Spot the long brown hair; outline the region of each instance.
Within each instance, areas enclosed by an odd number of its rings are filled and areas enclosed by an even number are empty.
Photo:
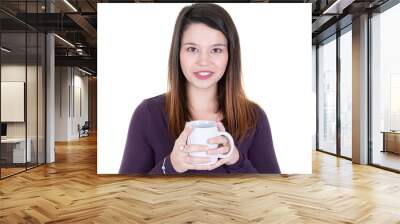
[[[229,14],[221,7],[215,4],[209,4],[202,3],[184,7],[180,12],[177,18],[175,26],[169,55],[168,76],[168,91],[166,94],[166,109],[168,120],[169,131],[172,138],[176,139],[184,128],[186,122],[191,120],[191,116],[188,107],[188,102],[186,90],[186,79],[181,69],[179,54],[181,46],[182,35],[189,25],[195,23],[202,23],[223,33],[228,41],[228,54],[229,54],[227,67],[223,76],[218,83],[218,111],[222,113],[224,117],[224,125],[227,130],[234,138],[239,140],[245,136],[250,129],[255,127],[257,116],[256,109],[257,105],[246,98],[242,85],[241,64],[240,48],[239,37],[235,26]]]

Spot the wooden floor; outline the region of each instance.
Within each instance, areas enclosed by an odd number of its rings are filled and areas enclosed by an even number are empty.
[[[0,181],[0,223],[173,223],[374,223],[400,223],[400,175],[369,166],[354,165],[349,161],[318,152],[313,152],[313,175],[270,176],[266,175],[256,175],[217,177],[162,177],[100,176],[96,174],[96,137],[88,137],[79,141],[56,145],[56,163],[39,167]]]

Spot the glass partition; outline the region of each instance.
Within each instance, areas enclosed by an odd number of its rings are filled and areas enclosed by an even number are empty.
[[[0,45],[1,49],[0,64],[1,97],[0,114],[1,128],[0,161],[0,178],[4,178],[41,164],[45,163],[45,61],[46,57],[45,46],[46,42],[45,35],[35,28],[13,17],[13,13],[7,14],[0,11]],[[44,1],[1,1],[0,6],[9,9],[14,9],[16,17],[24,16],[24,13],[44,13]]]
[[[31,151],[26,151],[26,104],[26,76],[27,72],[26,59],[26,32],[6,33],[1,33],[1,44],[2,48],[1,57],[1,104],[0,108],[1,112],[1,121],[3,128],[1,143],[1,162],[2,160],[1,172],[2,178],[22,171],[26,169],[26,162],[30,162],[31,155]]]
[[[37,79],[37,99],[38,103],[37,108],[37,127],[38,131],[37,136],[37,161],[39,165],[45,163],[45,157],[46,159],[45,150],[45,92],[46,94],[45,87],[46,87],[45,80],[46,82],[45,75],[46,56],[45,47],[46,41],[44,33],[38,33],[38,63],[37,68],[38,72]]]

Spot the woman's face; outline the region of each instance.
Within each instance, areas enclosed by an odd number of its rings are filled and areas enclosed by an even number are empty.
[[[188,26],[186,30],[183,33],[180,52],[180,60],[181,68],[190,86],[196,88],[203,89],[214,88],[225,72],[228,60],[228,42],[223,33],[217,30],[213,29],[202,23],[196,23]]]

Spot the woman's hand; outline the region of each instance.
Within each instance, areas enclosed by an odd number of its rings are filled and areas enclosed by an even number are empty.
[[[212,170],[217,168],[225,164],[227,165],[231,165],[235,163],[239,160],[239,153],[235,145],[232,153],[229,157],[225,158],[219,159],[216,163],[208,165],[200,165],[209,162],[209,158],[190,156],[189,152],[206,152],[210,155],[220,154],[224,154],[228,152],[230,148],[229,141],[224,136],[219,136],[212,138],[208,140],[210,144],[217,144],[222,146],[215,149],[211,149],[205,145],[186,145],[187,140],[192,130],[191,126],[186,125],[185,128],[175,142],[174,147],[170,155],[171,163],[174,169],[179,173],[185,172],[190,169],[193,170]],[[221,131],[226,131],[222,123],[218,121],[218,129]]]
[[[209,149],[208,152],[209,155],[225,154],[229,152],[230,146],[230,144],[227,138],[223,136],[218,136],[208,140],[209,145],[210,144],[217,144],[221,147],[219,147],[215,149]],[[231,155],[229,157],[220,159],[214,164],[212,165],[211,169],[214,169],[220,166],[225,164],[228,165],[232,165],[236,163],[239,159],[239,154],[238,150],[235,145],[234,147],[233,145],[233,151]],[[217,122],[218,127],[219,131],[225,131],[225,128],[221,122]]]
[[[209,162],[209,158],[195,157],[189,155],[189,152],[198,152],[202,151],[205,152],[209,150],[209,147],[205,145],[196,145],[192,144],[190,145],[186,145],[187,140],[192,130],[191,126],[186,125],[184,130],[182,131],[180,135],[176,140],[172,151],[170,155],[171,163],[174,169],[179,173],[185,172],[190,169],[197,170],[208,170],[207,166],[203,165],[197,165],[202,164]]]

